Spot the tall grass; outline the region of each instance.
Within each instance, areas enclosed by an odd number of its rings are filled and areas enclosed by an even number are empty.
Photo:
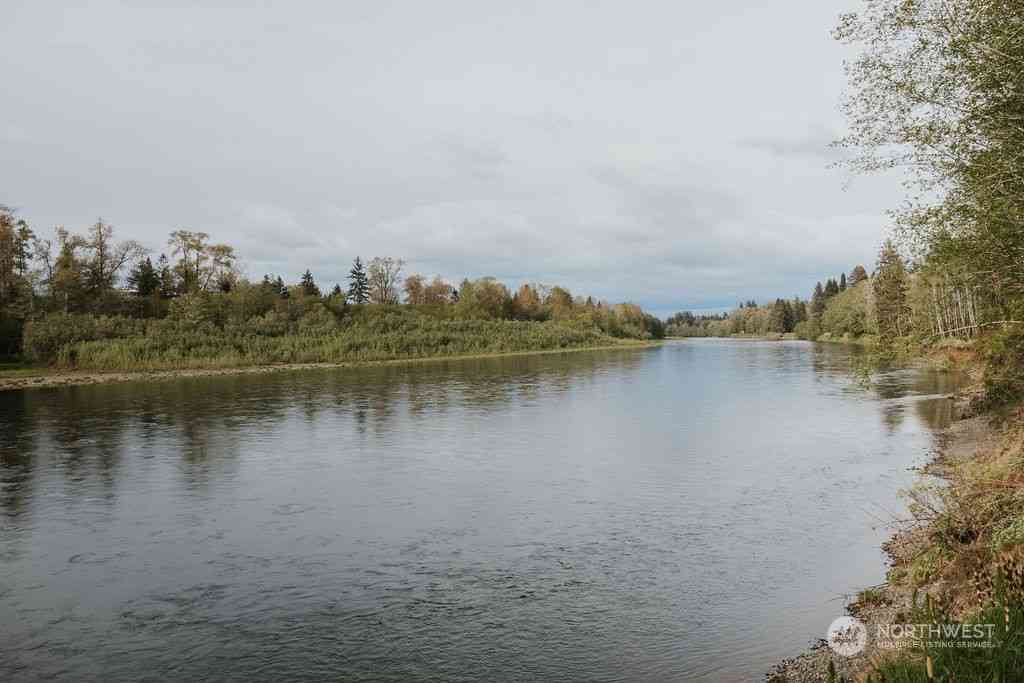
[[[941,626],[955,623],[992,624],[992,637],[983,641],[989,647],[976,647],[977,641],[963,640],[949,640],[938,646],[928,646],[926,641],[913,649],[901,650],[899,654],[875,666],[865,680],[892,683],[925,683],[930,681],[1008,683],[1024,680],[1024,607],[1019,602],[998,600],[981,610],[967,622],[958,622],[952,619],[947,611],[929,604],[914,611],[910,623]],[[931,676],[928,670],[929,659],[931,663]]]
[[[163,320],[137,321],[52,319],[26,333],[26,347],[32,350],[36,359],[65,368],[114,371],[227,367],[270,364],[320,362],[336,363],[580,348],[630,343],[607,335],[598,328],[577,323],[552,321],[470,320],[439,319],[410,310],[371,311],[339,318],[320,308],[293,322],[269,316],[219,326],[207,321]]]

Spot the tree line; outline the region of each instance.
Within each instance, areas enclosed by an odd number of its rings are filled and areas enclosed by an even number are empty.
[[[612,304],[589,297],[574,296],[566,287],[524,283],[515,292],[493,277],[465,278],[456,286],[437,276],[430,278],[418,273],[405,274],[406,261],[390,256],[354,259],[344,287],[339,283],[323,291],[309,268],[296,283],[287,283],[278,275],[268,274],[253,282],[242,275],[235,247],[212,241],[207,233],[181,229],[170,232],[165,251],[155,258],[136,240],[119,240],[112,225],[100,220],[80,234],[58,227],[51,238],[41,238],[11,209],[0,207],[0,355],[13,356],[26,350],[26,340],[53,353],[58,342],[41,340],[43,330],[55,331],[61,325],[47,324],[47,317],[64,316],[62,324],[94,328],[85,318],[120,320],[180,320],[219,326],[258,319],[278,321],[293,332],[305,322],[332,318],[339,322],[368,307],[400,308],[436,319],[548,322],[591,327],[616,338],[660,338],[665,332],[661,321],[632,304]],[[266,329],[279,329],[268,321]]]
[[[905,341],[928,344],[951,338],[984,338],[984,345],[998,361],[987,364],[990,392],[1009,398],[1024,396],[1024,126],[1024,88],[1019,87],[1024,68],[1024,11],[1019,3],[1008,0],[874,0],[841,17],[833,37],[857,50],[847,66],[849,88],[843,104],[850,132],[835,144],[848,153],[845,165],[853,172],[866,174],[895,169],[903,170],[913,192],[902,205],[894,208],[894,239],[883,244],[869,282],[848,274],[846,289],[826,283],[812,293],[808,320],[795,323],[791,332],[807,337],[872,335],[885,347]],[[785,328],[785,318],[775,301],[757,311],[702,318],[698,326],[670,321],[669,333],[720,334],[779,332]]]
[[[955,286],[924,264],[908,261],[890,239],[881,246],[874,270],[869,274],[863,265],[856,265],[851,271],[815,284],[808,299],[780,299],[761,305],[752,300],[743,302],[729,314],[695,315],[691,312],[677,313],[666,321],[666,333],[673,336],[791,335],[803,339],[857,339],[868,336],[882,344],[891,344],[900,339],[927,342],[947,337],[968,338],[978,333],[982,319],[974,291]]]

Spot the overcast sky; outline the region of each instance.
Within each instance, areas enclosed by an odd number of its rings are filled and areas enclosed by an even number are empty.
[[[342,282],[354,256],[394,255],[408,260],[407,270],[454,279],[492,274],[512,285],[524,281],[567,284],[573,292],[636,302],[657,313],[733,306],[739,299],[808,295],[815,281],[873,260],[900,188],[891,178],[854,179],[828,167],[834,156],[827,143],[842,132],[843,50],[828,35],[838,15],[858,0],[578,1],[409,0],[404,2],[54,2],[6,0],[1,27],[0,202],[13,206],[43,234],[58,224],[80,229],[100,216],[159,253],[170,230],[189,227],[236,246],[246,274],[280,273],[293,282],[308,266],[322,286]]]

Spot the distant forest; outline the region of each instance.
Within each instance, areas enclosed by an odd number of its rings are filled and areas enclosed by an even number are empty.
[[[285,362],[362,360],[575,347],[664,337],[664,323],[632,303],[613,304],[574,294],[564,287],[523,283],[514,293],[494,278],[464,279],[456,286],[440,278],[405,272],[405,261],[394,257],[354,258],[346,283],[323,289],[309,269],[293,284],[272,273],[252,282],[241,275],[235,247],[211,241],[207,233],[187,230],[171,231],[164,251],[155,258],[136,240],[118,240],[113,227],[100,219],[80,234],[58,227],[51,238],[42,238],[10,209],[0,207],[0,355],[65,366],[122,369]]]
[[[790,334],[800,339],[815,340],[856,340],[887,343],[900,339],[921,343],[949,337],[968,338],[978,333],[986,309],[979,304],[976,288],[929,264],[908,264],[892,241],[886,241],[881,248],[874,270],[869,274],[863,265],[856,265],[851,271],[815,284],[809,298],[777,299],[773,302],[759,305],[754,300],[743,302],[729,314],[696,315],[691,312],[678,313],[666,319],[666,332],[669,336],[692,337],[765,336]]]

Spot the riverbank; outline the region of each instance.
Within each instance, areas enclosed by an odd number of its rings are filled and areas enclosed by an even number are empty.
[[[1024,671],[1024,657],[1021,653],[1024,576],[1019,570],[1024,539],[1024,502],[1018,492],[1024,489],[1024,427],[1024,411],[1020,407],[999,415],[978,411],[982,392],[980,362],[966,349],[949,349],[931,354],[920,361],[935,366],[950,365],[969,372],[972,380],[953,397],[954,422],[942,433],[931,461],[921,471],[920,481],[908,492],[910,518],[899,522],[893,536],[882,546],[890,565],[884,584],[863,589],[847,606],[848,613],[865,624],[868,637],[863,651],[849,658],[833,652],[824,639],[816,640],[806,652],[779,664],[765,676],[770,683],[805,683],[845,680],[923,681],[930,666],[941,681],[1020,680],[996,675]],[[992,647],[970,649],[957,646],[931,645],[905,637],[880,642],[878,635],[895,625],[912,624],[945,625],[964,623],[993,624]]]
[[[43,388],[137,381],[161,381],[180,378],[271,373],[308,370],[404,365],[480,359],[617,350],[630,350],[657,347],[661,341],[621,340],[617,343],[591,346],[488,353],[471,353],[360,361],[264,364],[244,366],[122,371],[96,371],[24,366],[0,369],[0,391],[34,388]]]
[[[681,340],[690,339],[714,339],[735,340],[758,341],[794,341],[799,339],[796,334],[790,333],[747,334],[743,333],[738,333],[726,336],[696,335],[666,336],[667,339]]]

